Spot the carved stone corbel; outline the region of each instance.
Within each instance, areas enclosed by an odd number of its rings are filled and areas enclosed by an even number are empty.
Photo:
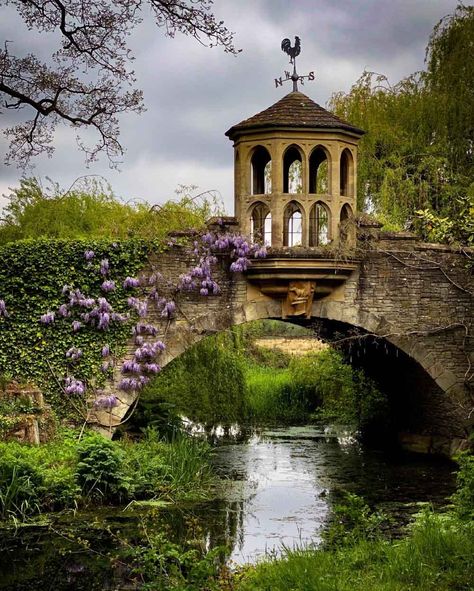
[[[311,318],[312,303],[316,285],[316,281],[291,281],[288,285],[288,290],[286,299],[282,301],[282,318],[285,318],[297,316],[303,316],[306,318]]]

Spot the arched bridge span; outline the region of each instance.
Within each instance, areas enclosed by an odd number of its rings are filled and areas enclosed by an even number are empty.
[[[274,260],[288,260],[287,270],[312,261],[326,261],[331,257],[336,270],[340,266],[339,281],[324,270],[314,282],[314,298],[307,315],[286,318],[310,327],[323,338],[332,341],[353,354],[354,362],[362,366],[381,383],[402,399],[406,410],[401,437],[406,445],[414,449],[451,455],[465,445],[473,422],[473,392],[472,383],[474,306],[472,274],[468,267],[470,253],[452,248],[419,243],[409,234],[385,234],[370,238],[349,260],[336,253],[314,249],[287,249],[271,252],[267,266]],[[230,273],[224,257],[216,274],[222,294],[204,297],[194,293],[183,294],[179,301],[175,319],[165,324],[159,316],[154,319],[161,327],[167,346],[161,365],[168,363],[204,337],[248,321],[286,317],[285,304],[277,289],[267,289],[250,275]],[[152,264],[173,282],[192,265],[192,257],[183,246],[156,256]],[[116,425],[121,422],[135,401],[135,395],[118,392],[120,403],[111,413],[98,413],[96,419],[102,425]],[[275,275],[281,285],[284,272]]]

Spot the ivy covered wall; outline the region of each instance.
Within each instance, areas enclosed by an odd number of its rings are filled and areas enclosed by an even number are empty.
[[[56,310],[70,298],[63,286],[79,290],[85,297],[97,299],[105,296],[116,314],[125,315],[131,311],[126,302],[131,290],[123,285],[126,278],[135,276],[146,264],[150,252],[160,250],[159,243],[139,239],[115,241],[103,240],[31,240],[12,243],[0,248],[0,299],[4,299],[6,312],[0,318],[0,371],[3,381],[11,379],[36,383],[44,393],[46,400],[60,416],[75,416],[74,399],[63,395],[61,385],[72,364],[64,354],[74,346],[82,351],[81,361],[73,371],[76,378],[98,385],[108,377],[100,370],[103,360],[101,353],[103,346],[109,345],[113,353],[119,355],[130,337],[133,321],[111,322],[104,331],[83,322],[76,332],[73,327],[74,315],[63,317]],[[48,324],[41,322],[41,317],[51,311],[56,311],[54,323]],[[105,293],[103,287],[104,279],[115,282],[115,290]],[[109,267],[107,275],[101,274],[101,262],[108,259]],[[93,251],[95,257],[86,261],[85,251]]]

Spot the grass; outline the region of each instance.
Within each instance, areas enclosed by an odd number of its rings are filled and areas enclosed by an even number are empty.
[[[277,422],[289,423],[294,422],[301,422],[307,419],[309,415],[309,410],[307,400],[299,388],[295,387],[293,378],[289,369],[270,367],[264,367],[256,365],[249,365],[246,369],[246,383],[245,404],[247,412],[251,421],[260,423]]]
[[[381,540],[361,540],[353,545],[333,550],[288,550],[283,559],[266,561],[245,571],[235,589],[239,591],[436,591],[472,590],[474,586],[474,522],[460,522],[452,516],[424,513],[416,521],[409,536],[402,540],[390,542]]]
[[[74,431],[66,430],[56,440],[41,446],[35,446],[13,442],[0,444],[0,519],[24,520],[33,515],[43,512],[87,505],[91,503],[122,503],[134,500],[163,498],[174,500],[208,497],[214,478],[209,462],[210,447],[204,442],[185,436],[178,437],[170,443],[162,442],[154,431],[149,430],[140,442],[106,440],[97,434],[88,434],[81,442]]]

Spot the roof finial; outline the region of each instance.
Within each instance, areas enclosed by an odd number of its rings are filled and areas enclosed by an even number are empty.
[[[293,64],[293,72],[290,76],[290,71],[285,71],[285,78],[275,78],[275,87],[282,86],[284,81],[292,80],[293,84],[293,92],[298,92],[298,80],[304,86],[304,77],[311,81],[315,79],[314,71],[311,71],[307,76],[299,76],[296,71],[296,57],[301,53],[301,45],[299,36],[295,36],[295,44],[292,48],[290,39],[284,38],[281,44],[281,49],[290,56],[290,64]]]

